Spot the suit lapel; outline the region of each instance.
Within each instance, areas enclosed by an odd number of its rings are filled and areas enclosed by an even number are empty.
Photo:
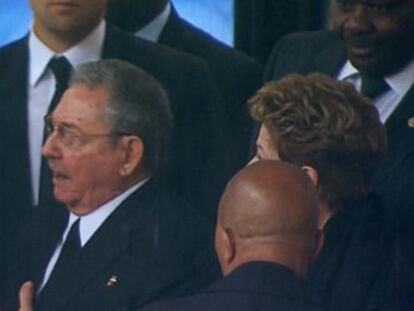
[[[182,38],[183,34],[183,30],[180,24],[180,18],[173,4],[171,2],[171,12],[166,24],[160,35],[158,42],[175,48],[178,48],[180,42],[182,42],[183,41],[179,38]]]
[[[414,116],[414,87],[412,86],[403,98],[389,118],[386,122],[387,129],[394,131],[398,128],[408,128],[408,120]]]
[[[120,37],[116,34],[116,30],[111,26],[107,25],[106,27],[105,36],[102,54],[102,59],[113,58],[118,58],[123,59],[120,57],[122,51],[120,48],[122,45],[120,41]]]
[[[413,152],[414,148],[414,128],[409,126],[409,119],[414,117],[414,88],[413,85],[398,105],[395,111],[391,115],[385,124],[387,132],[388,146],[387,155],[381,163],[374,178],[373,187],[375,188],[395,167],[399,162],[404,160],[407,155]]]
[[[32,261],[31,275],[30,279],[34,281],[35,284],[40,285],[48,263],[55,249],[57,244],[61,238],[67,224],[69,213],[59,205],[54,209],[38,209],[34,215],[35,218],[33,222],[34,232],[38,232],[31,237],[31,241],[36,241],[36,243],[32,243],[34,257]]]
[[[31,207],[32,201],[31,180],[29,152],[28,139],[28,121],[27,117],[28,113],[28,74],[29,63],[28,46],[28,36],[16,42],[10,56],[7,60],[7,64],[2,64],[3,76],[7,78],[1,82],[0,89],[0,95],[2,99],[2,103],[0,112],[3,119],[3,129],[7,130],[4,139],[6,140],[5,144],[8,150],[8,156],[14,161],[6,163],[19,163],[19,165],[12,167],[14,176],[25,176],[28,178],[17,178],[13,184],[12,189],[25,189],[20,191],[21,195],[18,203],[25,207]],[[16,185],[16,180],[23,184]]]
[[[145,230],[146,224],[150,223],[149,218],[151,214],[151,209],[145,208],[141,208],[139,217],[130,217],[129,213],[141,207],[137,206],[137,201],[145,207],[145,197],[148,190],[147,184],[134,193],[121,204],[109,217],[82,249],[78,260],[68,265],[65,270],[60,271],[59,279],[67,280],[66,282],[58,284],[51,291],[51,296],[53,300],[48,303],[54,309],[59,310],[64,309],[66,305],[72,301],[80,291],[86,287],[98,276],[121,256],[128,248],[130,238],[132,233],[137,234],[137,231]]]
[[[57,310],[63,310],[68,303],[73,300],[80,291],[87,286],[90,281],[109,265],[114,262],[126,247],[128,238],[128,229],[120,223],[119,219],[111,219],[111,221],[105,224],[99,230],[84,247],[81,252],[79,260],[73,262],[67,266],[65,270],[58,271],[62,276],[58,278],[67,281],[64,283],[58,283],[51,291],[51,297],[50,305]]]

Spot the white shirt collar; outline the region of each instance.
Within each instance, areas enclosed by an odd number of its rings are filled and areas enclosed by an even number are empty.
[[[404,69],[393,75],[384,77],[386,81],[390,87],[398,96],[402,96],[409,90],[412,85],[414,81],[414,58],[409,64],[404,67]],[[350,79],[355,81],[360,80],[360,76],[358,70],[353,66],[349,60],[348,60],[343,67],[338,76],[338,80],[348,80]],[[360,86],[360,81],[358,81],[358,85]]]
[[[56,55],[64,55],[72,65],[75,67],[83,63],[99,60],[101,57],[105,34],[105,22],[103,19],[100,24],[86,37],[76,45],[61,54],[57,54],[44,44],[37,36],[32,29],[29,36],[29,48],[30,66],[29,70],[30,86],[35,86],[44,73],[51,58]]]
[[[134,35],[153,42],[157,42],[159,37],[167,22],[171,12],[171,4],[168,2],[166,6],[162,12],[154,19],[149,23],[141,29],[136,32]]]
[[[104,222],[116,209],[125,199],[142,186],[150,179],[148,178],[133,186],[116,197],[103,205],[90,214],[80,217],[79,232],[80,236],[81,246],[83,247]],[[76,214],[70,213],[69,221],[64,235],[65,240],[68,233],[72,224],[79,218]]]
[[[359,77],[359,73],[357,69],[353,66],[349,60],[344,64],[337,78],[339,80],[346,80]]]
[[[386,81],[390,86],[397,94],[401,96],[405,94],[409,90],[412,85],[414,81],[414,58],[409,64],[404,67],[404,69],[393,75],[386,77]]]

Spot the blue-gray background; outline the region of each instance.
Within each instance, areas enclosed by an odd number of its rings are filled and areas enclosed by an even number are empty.
[[[214,35],[218,39],[230,45],[233,45],[233,0],[173,0],[178,12],[184,17],[200,27]],[[29,5],[29,0],[0,0],[0,46],[20,37],[25,35],[31,24],[31,13]]]

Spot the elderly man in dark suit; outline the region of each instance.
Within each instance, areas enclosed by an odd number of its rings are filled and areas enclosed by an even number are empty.
[[[317,253],[321,240],[321,232],[317,229],[318,219],[318,198],[314,187],[304,171],[292,165],[276,161],[263,161],[244,168],[228,183],[219,205],[219,215],[216,230],[216,251],[225,277],[194,296],[174,300],[170,302],[158,303],[144,308],[145,311],[166,310],[172,311],[201,310],[222,311],[273,310],[293,311],[306,310],[322,310],[315,305],[306,303],[302,295],[301,288],[302,280],[313,257]]]
[[[37,293],[34,300],[35,310],[127,310],[139,307],[150,301],[197,289],[209,282],[213,250],[208,242],[209,236],[205,221],[181,199],[158,183],[155,173],[161,169],[167,154],[168,142],[172,127],[172,116],[166,93],[155,79],[136,67],[118,60],[104,60],[83,65],[76,69],[68,89],[54,112],[45,119],[49,135],[42,150],[53,173],[54,194],[57,200],[65,204],[67,211],[63,214],[45,215],[42,209],[37,210],[32,225],[26,232],[28,238],[22,241],[20,256],[12,276],[13,282],[11,297],[17,297],[18,289],[25,280],[31,280],[33,285],[25,284],[22,289],[30,289]]]
[[[414,146],[414,91],[412,85],[414,81],[414,40],[412,34],[414,30],[414,3],[410,0],[377,2],[358,0],[334,0],[332,5],[331,20],[333,31],[328,30],[288,35],[277,44],[267,64],[266,80],[276,80],[290,73],[308,73],[316,71],[324,73],[341,80],[347,80],[365,95],[372,99],[380,114],[381,120],[385,123],[388,137],[388,152],[377,171],[371,186],[382,198],[389,208],[392,215],[400,207],[410,203],[407,194],[412,192],[413,181],[411,177]]]
[[[224,108],[232,139],[232,143],[237,153],[234,163],[234,168],[240,168],[247,159],[252,125],[245,107],[245,101],[260,87],[262,78],[262,68],[257,62],[238,51],[222,43],[207,33],[180,17],[173,4],[168,0],[108,0],[108,6],[107,19],[121,28],[138,36],[196,56],[206,61],[211,69],[224,101]]]
[[[7,163],[4,174],[0,175],[5,208],[0,211],[2,219],[7,219],[7,225],[0,228],[2,236],[7,236],[5,255],[9,253],[16,233],[42,198],[51,198],[47,194],[48,187],[41,187],[41,148],[43,140],[43,117],[51,108],[51,102],[56,103],[57,93],[64,88],[66,72],[70,66],[75,67],[82,63],[103,58],[113,58],[122,59],[137,65],[156,77],[167,90],[175,120],[172,137],[171,165],[166,168],[167,172],[166,179],[176,190],[201,208],[213,206],[218,198],[218,193],[224,183],[228,152],[224,152],[224,144],[223,139],[226,133],[217,92],[207,67],[202,60],[180,52],[136,38],[105,23],[103,19],[106,7],[106,0],[81,1],[75,0],[60,2],[45,0],[31,0],[34,16],[34,26],[29,35],[7,46],[0,50],[0,65],[2,69],[0,83],[0,96],[2,100],[0,107],[0,134],[4,149],[1,159],[2,163]],[[55,60],[59,61],[57,66],[52,66]]]

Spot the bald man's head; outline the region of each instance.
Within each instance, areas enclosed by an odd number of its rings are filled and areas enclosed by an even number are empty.
[[[250,260],[279,261],[290,260],[286,257],[308,257],[315,247],[314,239],[317,231],[318,219],[318,196],[315,189],[306,173],[298,167],[278,161],[260,161],[243,169],[230,180],[220,201],[216,234],[216,248],[224,273],[229,272],[239,264]],[[225,258],[229,247],[234,249],[234,253],[230,261]]]

